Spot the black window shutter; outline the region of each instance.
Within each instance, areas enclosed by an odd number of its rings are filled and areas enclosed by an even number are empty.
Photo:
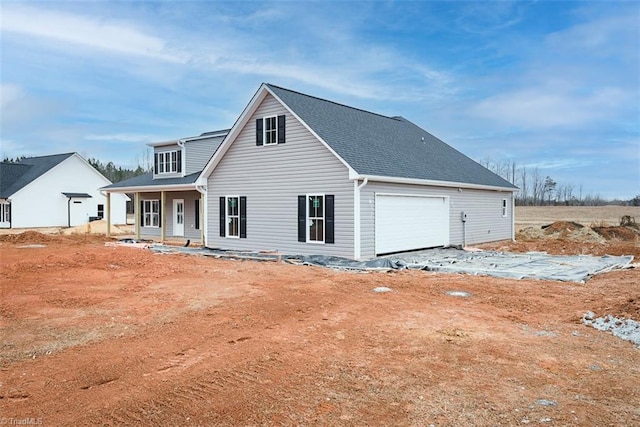
[[[298,242],[306,242],[306,196],[302,195],[298,195]]]
[[[260,118],[256,120],[256,145],[258,146],[262,146],[263,144],[263,120],[264,119]]]
[[[277,126],[278,140],[278,144],[286,143],[285,142],[285,115],[279,115],[277,118]]]
[[[140,226],[143,227],[144,225],[144,202],[142,199],[140,202]]]
[[[334,244],[334,203],[335,195],[326,195],[325,198],[325,243]]]
[[[154,153],[154,174],[158,174],[158,161],[159,163],[158,157],[158,153]]]
[[[182,172],[182,160],[181,158],[182,150],[178,150],[177,153],[177,172],[180,173]]]
[[[246,227],[247,223],[246,214],[246,196],[241,196],[240,199],[240,233],[239,237],[242,238],[246,238]]]
[[[219,202],[219,219],[220,237],[225,237],[225,222],[226,218],[225,211],[225,197],[220,197]]]
[[[200,199],[196,199],[194,200],[195,204],[195,218],[194,225],[196,230],[199,230],[200,228]]]
[[[162,226],[162,203],[160,199],[158,202],[158,223],[161,228]]]

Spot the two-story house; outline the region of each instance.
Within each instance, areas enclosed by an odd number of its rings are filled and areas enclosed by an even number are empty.
[[[163,239],[174,236],[199,239],[206,247],[246,251],[274,251],[290,254],[318,254],[366,260],[382,254],[433,247],[470,244],[514,238],[514,194],[516,187],[405,118],[385,116],[268,84],[262,84],[231,129],[181,140],[154,144],[155,161],[153,174],[105,187],[106,191],[132,192],[136,194],[136,234]]]
[[[204,241],[204,189],[195,182],[206,164],[228,133],[228,129],[202,133],[198,136],[147,144],[155,150],[153,154],[154,162],[152,172],[107,186],[102,189],[109,193],[134,193],[135,236],[164,240],[168,238],[175,237]]]

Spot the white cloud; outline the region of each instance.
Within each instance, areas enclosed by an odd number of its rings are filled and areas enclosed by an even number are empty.
[[[184,54],[170,51],[162,39],[147,34],[126,23],[112,22],[80,15],[19,5],[4,4],[0,24],[1,32],[16,33],[46,39],[52,42],[83,46],[122,54],[149,57],[165,61],[183,63],[188,59]]]
[[[158,141],[162,139],[166,139],[166,137],[161,138],[143,134],[115,133],[113,134],[89,134],[84,137],[85,140],[94,141],[107,141],[111,142],[132,143],[145,143],[154,141]]]
[[[554,87],[537,87],[518,90],[501,94],[484,99],[471,107],[469,111],[474,116],[492,120],[508,126],[530,128],[546,128],[559,126],[580,127],[590,127],[597,121],[603,120],[613,115],[619,106],[631,101],[631,95],[617,88],[604,88],[596,90],[590,94],[584,94],[569,92],[562,92]]]

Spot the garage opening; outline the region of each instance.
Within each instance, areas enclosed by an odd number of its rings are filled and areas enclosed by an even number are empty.
[[[398,252],[445,246],[449,245],[449,198],[444,196],[401,195],[389,194],[376,194],[375,201],[375,241],[376,255],[388,254]]]

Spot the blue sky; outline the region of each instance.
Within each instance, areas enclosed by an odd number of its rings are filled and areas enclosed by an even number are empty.
[[[132,166],[144,160],[146,143],[200,134],[207,131],[231,127],[262,81],[382,114],[404,116],[475,160],[513,161],[559,182],[601,197],[629,199],[640,193],[640,1],[614,1],[568,2],[550,1],[428,2],[388,1],[366,2],[114,2],[82,1],[15,2],[2,0],[1,6],[1,156],[40,155],[74,151],[122,166]]]

